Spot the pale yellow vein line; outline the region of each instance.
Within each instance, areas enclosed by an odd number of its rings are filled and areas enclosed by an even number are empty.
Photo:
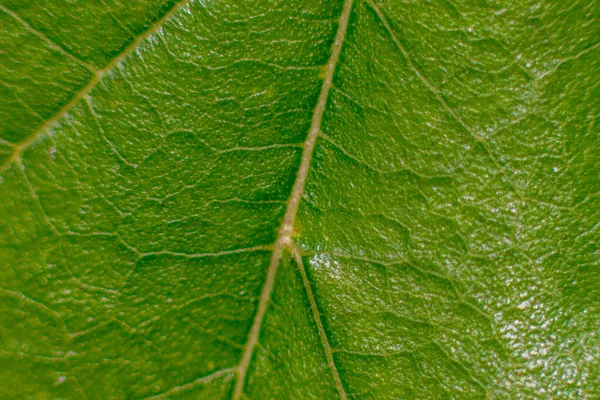
[[[45,133],[62,117],[66,114],[83,98],[111,71],[129,55],[137,49],[141,43],[155,33],[159,31],[164,24],[169,19],[191,0],[181,0],[166,13],[159,20],[154,23],[143,33],[137,37],[120,53],[115,57],[104,67],[96,72],[84,87],[77,93],[52,116],[48,119],[33,133],[18,144],[14,146],[14,149],[10,156],[0,165],[0,174],[8,168],[10,164],[16,161],[20,161],[23,152]]]
[[[96,112],[92,104],[91,98],[89,96],[85,96],[85,101],[100,133],[104,141],[108,144],[111,149],[123,163],[133,168],[137,168],[137,165],[130,162],[125,158],[121,154],[118,149],[108,138],[100,121],[100,116]]]
[[[67,50],[62,46],[49,38],[46,35],[32,27],[32,26],[20,17],[17,13],[1,4],[0,9],[6,13],[10,15],[22,25],[24,26],[27,31],[37,36],[43,41],[50,47],[58,51],[78,64],[84,67],[94,74],[98,72],[96,68],[82,60]]]
[[[321,124],[329,93],[332,84],[334,72],[337,64],[346,32],[352,7],[353,0],[345,0],[330,58],[326,66],[324,79],[321,91],[313,116],[310,129],[306,139],[299,169],[278,235],[270,262],[266,278],[252,326],[249,332],[243,355],[238,368],[237,376],[232,396],[232,400],[239,400],[243,393],[247,374],[255,347],[258,341],[261,327],[269,303],[275,280],[276,273],[284,249],[289,246],[295,219],[299,204],[302,197],[315,144],[321,128]]]
[[[229,374],[233,374],[236,370],[236,368],[228,368],[223,370],[222,370],[201,378],[199,378],[193,381],[183,385],[175,387],[169,390],[159,394],[149,397],[148,397],[143,400],[155,400],[164,399],[181,392],[187,390],[191,389],[196,386],[205,383],[207,383],[213,380]]]
[[[381,11],[378,6],[369,0],[365,1],[375,12],[388,32],[392,39],[392,40],[404,56],[409,67],[433,94],[442,106],[460,125],[473,135],[474,138],[479,141],[484,139],[478,134],[468,125],[462,119],[447,103],[440,94],[438,89],[427,79],[413,63],[409,53],[408,52],[399,40],[386,18]]]
[[[176,252],[165,250],[154,252],[150,252],[140,253],[138,257],[142,258],[157,255],[164,255],[177,257],[194,258],[201,258],[218,257],[235,254],[243,253],[247,253],[272,250],[272,246],[258,246],[254,247],[228,250],[218,252],[206,253],[190,253]]]
[[[38,195],[27,174],[25,167],[22,163],[19,163],[20,170],[22,174],[24,180],[26,184],[30,191],[30,194],[32,198],[38,206],[43,215],[44,219],[48,225],[55,234],[60,235],[57,229],[52,222],[41,201]]]
[[[404,56],[409,67],[425,85],[438,101],[441,105],[467,132],[471,134],[474,139],[481,144],[488,154],[495,165],[508,183],[514,190],[517,195],[524,200],[524,196],[520,188],[512,181],[498,161],[489,146],[485,141],[483,136],[479,134],[458,115],[455,110],[451,108],[441,95],[439,91],[421,72],[412,62],[410,55],[398,38],[386,18],[377,5],[370,0],[365,1],[375,12],[388,32],[395,44]]]
[[[28,104],[23,100],[21,96],[15,88],[15,85],[11,84],[9,84],[1,80],[0,79],[0,84],[1,84],[9,90],[14,96],[16,101],[29,111],[33,116],[43,122],[44,118],[37,112]],[[11,143],[11,147],[15,145]]]
[[[50,308],[44,304],[27,296],[23,293],[14,291],[0,287],[0,294],[2,294],[10,296],[20,300],[43,310],[60,320],[62,320],[62,316],[56,311]]]
[[[588,53],[597,49],[600,47],[600,41],[574,55],[562,59],[555,64],[554,67],[540,75],[539,80],[540,80],[546,76],[551,74],[558,70],[559,67],[566,62],[576,60]]]
[[[291,245],[292,255],[298,267],[310,304],[313,315],[321,340],[329,367],[331,370],[339,395],[340,399],[345,400],[348,398],[347,397],[333,357],[333,352],[321,320],[321,315],[316,303],[316,301],[303,262],[302,257],[298,249],[295,245]]]

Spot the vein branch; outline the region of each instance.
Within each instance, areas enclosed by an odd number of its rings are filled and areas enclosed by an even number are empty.
[[[401,52],[406,60],[408,66],[429,90],[434,96],[449,115],[472,136],[475,141],[480,143],[488,154],[494,164],[508,183],[519,197],[523,200],[524,196],[520,188],[512,181],[496,158],[492,150],[485,140],[485,137],[481,135],[474,129],[466,123],[454,109],[450,107],[436,86],[432,84],[414,64],[409,53],[399,40],[395,32],[390,25],[386,17],[379,7],[370,0],[365,1],[375,12],[396,46]]]
[[[204,377],[199,378],[193,381],[183,385],[175,387],[169,390],[159,394],[149,397],[148,397],[143,400],[155,400],[164,399],[182,392],[193,388],[201,384],[207,383],[215,379],[225,376],[234,372],[236,368],[228,368],[213,373]]]
[[[325,353],[328,364],[333,376],[340,399],[346,400],[347,396],[345,391],[333,357],[333,351],[331,347],[325,330],[322,323],[321,314],[318,308],[306,270],[303,263],[302,257],[298,248],[294,244],[291,248],[292,255],[298,267],[311,307],[313,315]]]
[[[482,141],[484,139],[470,127],[464,121],[456,112],[454,109],[452,109],[441,95],[439,91],[421,72],[413,63],[409,53],[400,41],[385,16],[381,11],[379,7],[370,0],[365,1],[375,12],[394,43],[403,55],[406,60],[408,66],[417,76],[430,91],[448,113],[466,130],[478,141]]]
[[[243,394],[247,374],[255,347],[258,341],[260,331],[273,289],[276,274],[284,249],[290,247],[293,228],[300,201],[302,197],[316,141],[320,131],[323,115],[326,107],[329,91],[332,85],[335,70],[347,29],[349,19],[352,8],[353,0],[345,0],[330,58],[326,66],[324,79],[318,101],[314,111],[310,129],[304,144],[304,148],[300,165],[277,238],[254,320],[248,336],[243,355],[238,368],[236,380],[231,400],[239,400]]]
[[[43,41],[50,47],[58,51],[78,64],[89,70],[90,72],[94,74],[98,72],[93,66],[87,63],[72,53],[60,44],[55,42],[40,31],[34,28],[26,21],[20,17],[17,13],[1,4],[0,9],[1,10],[8,14],[16,20],[29,32],[35,35]]]
[[[133,52],[149,37],[159,31],[164,24],[175,14],[191,0],[180,0],[158,20],[151,25],[147,30],[138,36],[120,53],[111,60],[101,69],[96,71],[82,89],[78,92],[53,115],[49,118],[35,131],[21,142],[15,145],[11,154],[0,166],[0,173],[4,172],[12,163],[20,161],[23,152],[33,144],[36,140],[47,132],[53,125],[73,108],[81,99],[85,98],[96,85],[110,72],[124,60],[127,56]],[[1,7],[5,12],[11,12],[3,7]]]

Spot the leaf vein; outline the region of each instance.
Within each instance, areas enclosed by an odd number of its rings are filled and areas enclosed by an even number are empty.
[[[183,391],[191,389],[196,386],[203,383],[207,383],[217,378],[231,374],[235,372],[235,368],[228,368],[213,373],[209,375],[199,378],[189,383],[178,386],[159,394],[145,398],[144,400],[157,400],[167,398],[172,395],[176,394]]]
[[[1,10],[8,14],[16,20],[29,32],[35,35],[43,41],[50,47],[58,51],[78,64],[89,70],[93,74],[98,73],[98,70],[91,65],[82,60],[78,57],[69,51],[63,46],[57,43],[51,39],[41,32],[32,27],[30,24],[20,17],[17,13],[1,4],[0,9]]]
[[[307,295],[309,299],[314,320],[318,330],[319,334],[325,353],[329,368],[330,368],[339,394],[340,399],[346,400],[347,396],[344,388],[333,357],[333,351],[328,338],[321,319],[321,314],[318,308],[311,286],[299,249],[294,245],[292,248],[292,255],[298,266]]]
[[[421,72],[413,63],[410,55],[406,49],[402,44],[379,7],[370,0],[365,1],[375,12],[387,31],[393,41],[405,58],[408,66],[412,70],[439,102],[446,112],[468,132],[472,136],[475,141],[480,143],[491,158],[491,160],[503,176],[505,180],[512,188],[519,197],[523,200],[524,196],[520,188],[516,186],[508,176],[505,171],[497,160],[489,145],[485,142],[485,137],[479,134],[460,117],[454,109],[449,106],[438,90]]]
[[[116,56],[104,67],[92,75],[91,79],[87,82],[83,88],[79,91],[53,115],[44,122],[40,127],[18,144],[14,146],[14,149],[10,156],[0,165],[0,174],[4,172],[13,162],[19,162],[24,151],[30,147],[36,140],[44,135],[56,122],[70,111],[81,99],[85,98],[96,85],[110,72],[123,61],[126,57],[137,49],[140,45],[144,41],[159,30],[167,21],[191,0],[180,0],[158,20],[154,23],[144,32],[137,37],[120,53]]]
[[[231,400],[239,400],[243,394],[247,374],[255,347],[258,341],[262,323],[268,307],[275,280],[276,273],[284,250],[290,246],[295,217],[304,192],[304,188],[308,173],[316,141],[321,129],[321,124],[334,74],[344,40],[353,3],[353,0],[345,0],[339,20],[339,25],[332,48],[330,57],[325,69],[325,74],[319,98],[315,107],[309,132],[304,143],[304,148],[296,179],[291,193],[283,220],[279,231],[256,313],[254,319],[237,372],[236,380]]]

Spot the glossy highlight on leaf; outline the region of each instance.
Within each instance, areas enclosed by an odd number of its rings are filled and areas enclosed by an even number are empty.
[[[600,259],[598,255],[600,208],[600,8],[591,0],[570,3],[549,0],[497,1],[302,0],[298,1],[162,0],[75,2],[64,0],[0,0],[0,399],[595,399],[600,391]]]

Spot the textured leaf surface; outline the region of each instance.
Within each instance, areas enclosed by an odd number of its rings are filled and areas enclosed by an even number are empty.
[[[289,1],[170,0],[93,2],[1,0],[0,17],[0,398],[132,399],[136,398],[279,399],[597,398],[600,391],[600,285],[598,252],[600,207],[600,7],[593,1],[434,1],[430,2],[309,0]]]

